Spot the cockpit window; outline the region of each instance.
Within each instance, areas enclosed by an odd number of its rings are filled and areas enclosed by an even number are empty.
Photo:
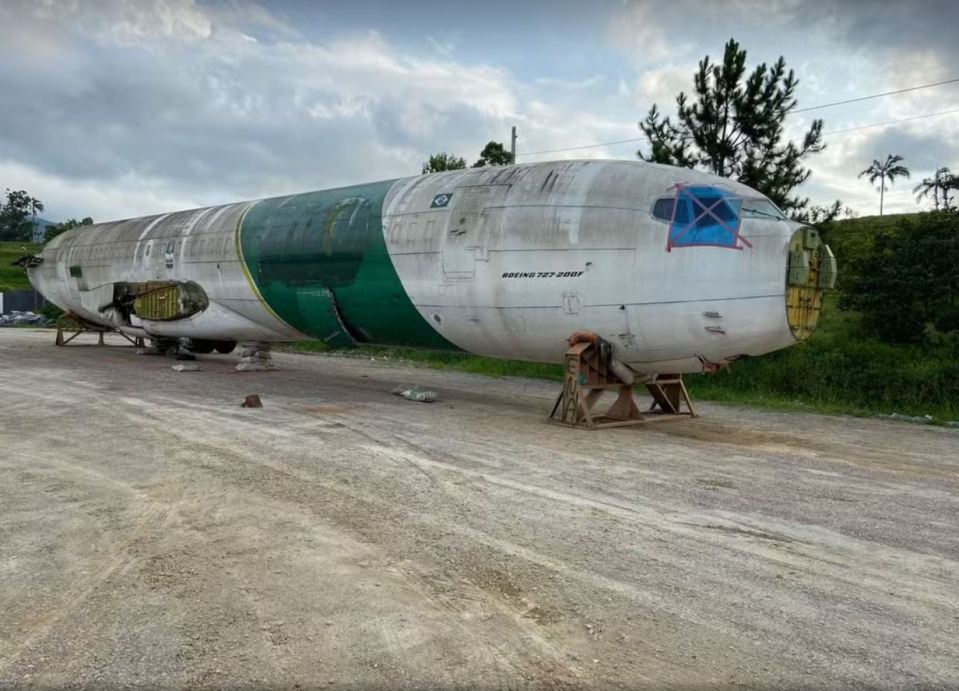
[[[667,250],[677,247],[709,246],[742,249],[752,245],[740,235],[741,208],[744,200],[723,188],[704,185],[689,186],[680,184],[676,186],[676,197],[657,200],[654,205],[653,216],[670,222]]]
[[[669,198],[659,198],[654,204],[652,213],[655,218],[669,222],[674,220],[679,223],[689,223],[689,204],[684,200],[680,200],[678,207],[676,198]],[[675,206],[675,218],[674,217],[674,208]]]
[[[675,198],[662,198],[655,201],[652,213],[655,218],[662,220],[671,221],[675,202]]]
[[[766,199],[744,199],[741,210],[743,217],[770,218],[781,220],[786,220],[786,217],[780,209],[770,201]]]
[[[739,206],[740,200],[732,200],[732,204],[721,196],[709,194],[698,194],[691,199],[685,198],[660,198],[654,203],[652,214],[655,218],[669,222],[687,224],[694,220],[697,227],[706,227],[719,221],[728,224],[738,222],[738,216],[733,206]],[[692,206],[690,202],[696,201],[694,215],[691,215]]]

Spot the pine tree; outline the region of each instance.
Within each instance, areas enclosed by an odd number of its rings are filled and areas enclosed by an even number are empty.
[[[663,116],[655,103],[639,126],[650,142],[650,152],[637,152],[643,160],[692,168],[699,167],[720,176],[733,178],[762,192],[785,211],[798,215],[808,204],[808,199],[792,195],[795,188],[809,178],[810,171],[801,164],[808,155],[822,151],[822,120],[814,120],[799,144],[784,139],[784,120],[798,105],[794,96],[798,81],[781,56],[771,67],[760,63],[747,77],[746,64],[747,53],[733,38],[725,46],[722,64],[712,64],[708,55],[703,58],[695,75],[693,101],[683,91],[678,95],[676,120]]]

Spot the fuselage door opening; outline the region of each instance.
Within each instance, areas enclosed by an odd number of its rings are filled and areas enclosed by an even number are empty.
[[[147,321],[171,321],[188,318],[206,309],[209,305],[209,299],[201,287],[195,282],[148,281],[139,283],[121,282],[113,284],[113,300],[102,308],[101,312],[111,308],[120,316],[122,323],[130,325],[132,315]]]

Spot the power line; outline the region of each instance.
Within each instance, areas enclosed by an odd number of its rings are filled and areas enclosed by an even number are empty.
[[[526,156],[553,153],[592,148],[643,141],[650,141],[645,137],[636,138],[600,143],[577,146],[558,149],[517,153],[516,156]]]
[[[788,114],[794,114],[846,104],[879,98],[887,96],[935,87],[959,82],[959,77],[937,82],[919,85],[833,102],[792,110]],[[561,152],[645,141],[650,141],[645,137],[571,147],[558,149],[519,153],[515,156],[527,156]],[[931,114],[882,123],[826,133],[831,135],[843,132],[851,131],[901,122],[913,119],[951,113],[957,111],[946,111],[942,113]]]
[[[886,96],[919,90],[959,82],[959,78],[951,79],[928,84],[920,85],[859,97],[807,107],[790,111],[790,114],[800,113],[820,109],[857,102],[874,99]]]
[[[959,109],[955,109],[933,113],[929,113],[880,123],[874,123],[846,129],[824,132],[822,136],[831,136],[870,128],[881,127],[909,121],[928,118],[957,113]],[[651,141],[646,137],[635,138],[590,144],[547,150],[517,153],[516,157],[547,154],[617,145],[621,144]]]
[[[822,136],[829,136],[871,128],[886,126],[903,122],[945,115],[955,113],[959,113],[959,108],[950,110],[908,117],[881,123],[877,123],[855,127],[839,130],[824,132]]]
[[[872,193],[866,192],[847,194],[843,194],[842,200],[844,204],[865,204],[877,198],[879,193],[877,188]],[[913,195],[914,193],[911,188],[890,189],[888,186],[884,194],[887,201],[891,197],[897,197],[897,202],[899,196],[908,194]]]

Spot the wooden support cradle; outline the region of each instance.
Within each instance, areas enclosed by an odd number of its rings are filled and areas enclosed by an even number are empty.
[[[98,337],[97,345],[105,346],[104,333],[115,331],[128,341],[134,346],[143,347],[144,339],[140,337],[131,337],[124,333],[111,328],[91,323],[71,313],[59,316],[56,322],[56,331],[55,346],[65,346],[84,333],[96,333]]]

